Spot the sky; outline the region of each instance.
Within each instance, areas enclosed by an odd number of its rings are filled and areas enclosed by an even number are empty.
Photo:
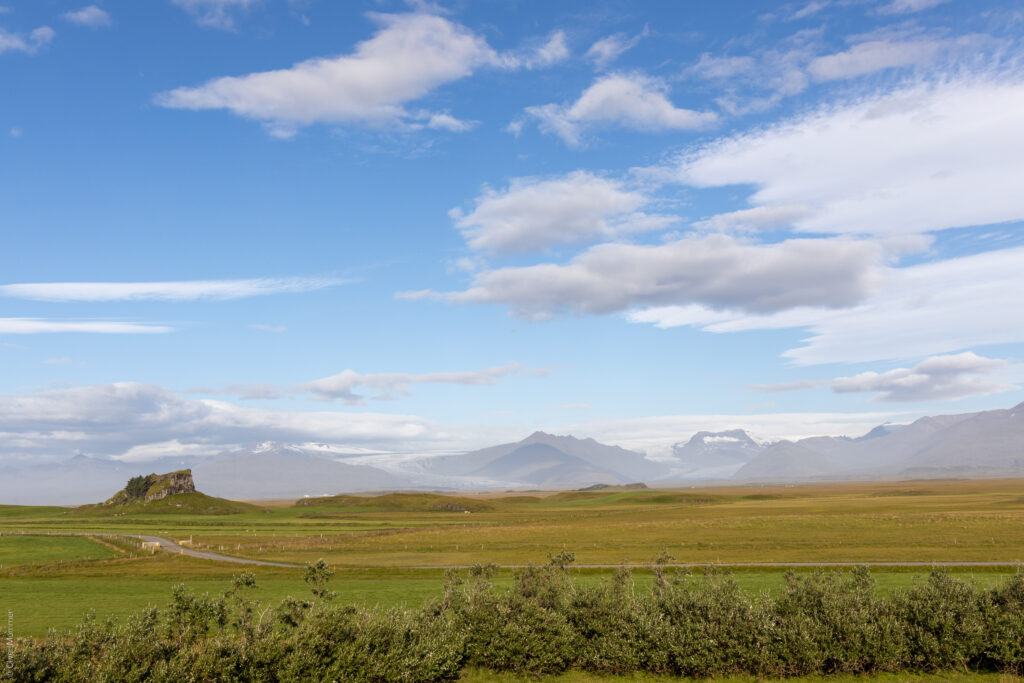
[[[264,441],[329,443],[352,454],[449,452],[517,440],[537,430],[595,438],[659,456],[700,429],[744,428],[764,439],[864,433],[879,423],[1014,406],[1024,400],[1024,10],[1012,0],[803,0],[795,2],[441,2],[289,0],[107,0],[93,4],[60,0],[0,0],[0,463],[53,462],[80,454],[136,461],[167,455],[210,455]]]

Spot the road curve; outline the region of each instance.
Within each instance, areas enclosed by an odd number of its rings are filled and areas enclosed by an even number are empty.
[[[161,549],[172,554],[181,555],[216,561],[252,565],[291,568],[301,568],[305,565],[267,561],[230,556],[212,552],[197,550],[182,546],[171,540],[163,537],[148,535],[135,535],[131,536],[143,541],[157,543]],[[109,536],[118,536],[113,533]]]
[[[237,557],[206,551],[197,550],[183,546],[167,538],[158,536],[142,534],[123,534],[103,532],[94,533],[86,532],[64,532],[54,533],[40,532],[34,533],[14,532],[3,532],[10,535],[79,536],[105,538],[129,538],[157,544],[160,549],[171,554],[193,557],[215,561],[251,565],[290,568],[303,568],[307,565],[276,562]]]

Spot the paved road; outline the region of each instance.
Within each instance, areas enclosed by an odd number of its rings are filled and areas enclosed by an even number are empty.
[[[207,551],[197,550],[182,546],[167,538],[149,535],[137,535],[133,537],[144,541],[158,543],[160,548],[166,552],[215,561],[264,566],[296,568],[301,568],[306,565],[275,562],[235,557]]]

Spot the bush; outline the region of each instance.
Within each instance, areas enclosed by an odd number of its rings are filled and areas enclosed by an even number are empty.
[[[728,574],[709,570],[703,577],[671,576],[656,567],[654,591],[637,591],[625,567],[603,584],[578,590],[569,576],[572,555],[562,552],[547,565],[522,569],[510,591],[497,591],[490,581],[498,569],[492,565],[474,567],[467,575],[449,571],[443,595],[420,610],[370,609],[331,605],[327,584],[332,573],[324,562],[309,566],[305,573],[313,600],[288,598],[272,609],[251,598],[254,575],[242,573],[222,595],[197,594],[177,585],[165,609],[147,608],[123,620],[101,621],[91,614],[72,632],[16,642],[13,655],[15,681],[253,681],[336,680],[371,682],[437,683],[456,680],[465,666],[543,676],[573,668],[626,675],[642,671],[701,677],[736,674],[766,676],[973,668],[1006,672],[1024,671],[1024,575],[1019,574],[995,589],[985,590],[935,571],[925,583],[890,597],[880,596],[866,568],[847,573],[789,574],[778,597],[747,595]]]
[[[878,597],[875,584],[866,568],[860,567],[848,575],[820,572],[804,577],[788,572],[782,594],[774,603],[772,609],[774,656],[778,663],[780,673],[795,675],[814,673],[869,673],[898,670],[906,654],[905,638],[891,603]]]

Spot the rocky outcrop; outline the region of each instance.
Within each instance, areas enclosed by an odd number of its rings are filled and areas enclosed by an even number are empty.
[[[145,496],[146,502],[162,499],[170,495],[192,492],[196,491],[190,468],[161,475],[152,475],[154,479]]]
[[[103,505],[119,505],[136,501],[149,502],[162,499],[172,495],[196,492],[190,468],[169,473],[135,477],[130,480],[125,488],[106,501]]]

